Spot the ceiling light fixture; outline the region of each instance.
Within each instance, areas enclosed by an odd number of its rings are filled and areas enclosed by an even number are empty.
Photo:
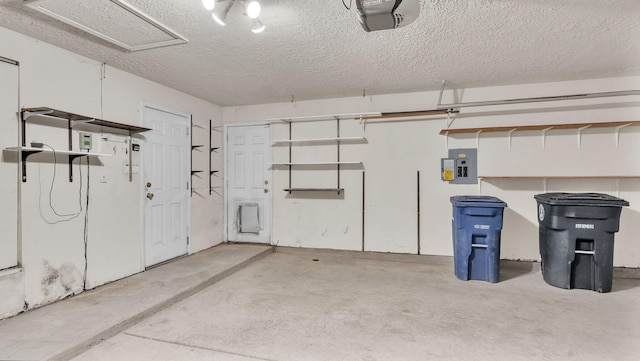
[[[252,20],[252,22],[251,31],[255,33],[260,33],[265,30],[265,25],[258,19],[256,18]]]
[[[259,15],[261,11],[261,7],[258,1],[251,1],[246,7],[246,14],[252,19],[256,19]]]
[[[251,19],[251,32],[258,33],[264,31],[265,26],[258,18],[261,12],[261,7],[258,1],[232,0],[202,0],[202,4],[208,11],[212,11],[212,17],[216,22],[222,26],[226,25],[226,18],[231,8],[235,2],[239,2],[243,7],[243,14],[247,16]]]
[[[202,0],[202,3],[206,10],[211,11],[213,10],[215,6],[215,1],[217,0]]]

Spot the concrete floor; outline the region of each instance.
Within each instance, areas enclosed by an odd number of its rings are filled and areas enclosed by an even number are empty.
[[[433,264],[417,257],[392,257],[388,260],[382,255],[354,258],[350,254],[279,248],[276,252],[191,297],[164,310],[79,356],[73,360],[226,360],[230,361],[283,360],[511,360],[639,360],[640,353],[640,279],[615,279],[613,292],[605,294],[583,290],[565,290],[546,285],[539,271],[520,267],[503,266],[502,282],[495,284],[479,281],[458,281],[449,262]]]
[[[390,360],[581,360],[640,360],[640,279],[615,278],[611,293],[601,294],[592,291],[559,289],[546,284],[534,264],[506,263],[501,266],[501,282],[495,284],[479,281],[460,281],[455,278],[450,258],[351,253],[278,248],[278,250],[199,292],[147,318],[74,358],[75,361],[126,360],[215,360],[219,361]]]
[[[113,336],[161,310],[200,291],[249,264],[272,253],[272,247],[255,245],[230,245],[224,244],[190,256],[182,258],[166,264],[47,306],[36,309],[9,319],[0,321],[0,360],[67,360],[86,350],[94,344]],[[121,360],[135,360],[139,358],[135,353],[121,358]]]

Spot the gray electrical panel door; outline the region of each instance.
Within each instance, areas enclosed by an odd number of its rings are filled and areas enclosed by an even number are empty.
[[[454,176],[450,182],[452,184],[478,184],[477,173],[477,148],[466,148],[464,149],[449,149],[449,159],[454,161],[454,170],[453,168]]]

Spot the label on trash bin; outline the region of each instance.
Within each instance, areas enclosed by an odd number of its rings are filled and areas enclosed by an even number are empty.
[[[476,224],[475,226],[474,224],[474,229],[490,230],[488,229],[490,229],[490,225],[486,225]]]
[[[545,212],[544,208],[542,204],[540,204],[539,207],[539,220],[540,222],[544,221],[545,216]]]
[[[575,224],[575,228],[578,229],[588,229],[592,230],[596,228],[595,227],[594,224]]]

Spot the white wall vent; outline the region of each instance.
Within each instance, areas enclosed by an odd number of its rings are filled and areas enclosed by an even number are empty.
[[[84,31],[129,51],[136,51],[187,43],[188,40],[174,31],[128,3],[122,0],[25,0],[25,6]]]

